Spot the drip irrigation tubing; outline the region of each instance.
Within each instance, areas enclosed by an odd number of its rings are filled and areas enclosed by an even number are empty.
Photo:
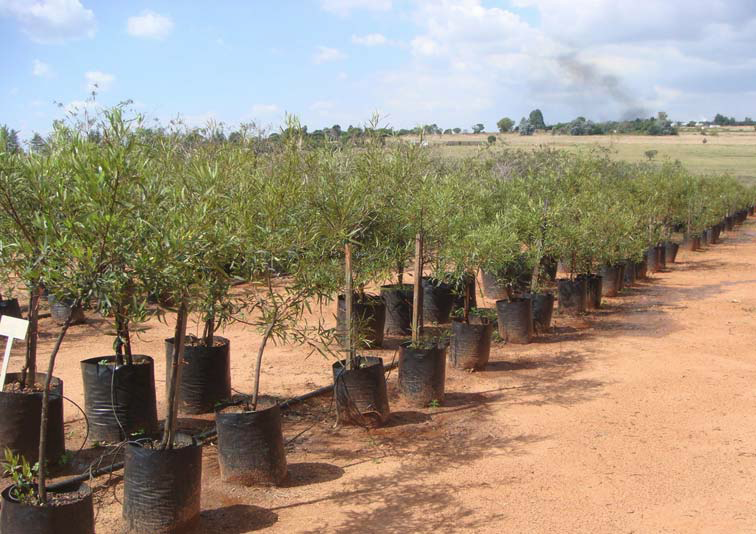
[[[125,462],[117,462],[97,469],[88,471],[84,473],[47,485],[48,491],[62,490],[70,486],[87,481],[123,468]],[[323,395],[332,391],[334,386],[331,384],[289,399],[281,403],[280,407],[284,410],[312,398]],[[194,440],[202,445],[206,444],[214,438],[217,434],[217,430],[214,428],[196,435],[192,436]],[[389,372],[398,366],[398,362],[392,360],[392,364],[384,365],[384,372]]]

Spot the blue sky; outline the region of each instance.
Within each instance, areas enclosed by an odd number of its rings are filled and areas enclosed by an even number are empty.
[[[393,127],[410,127],[426,123],[465,128],[482,121],[490,131],[502,115],[518,119],[538,106],[549,123],[581,116],[602,120],[667,111],[674,120],[710,118],[718,112],[739,117],[756,115],[756,64],[752,52],[756,43],[756,6],[752,1],[638,0],[631,3],[612,0],[311,0],[186,2],[182,1],[0,0],[0,67],[0,122],[21,130],[26,137],[33,131],[47,132],[53,119],[84,103],[94,83],[98,85],[97,103],[107,106],[129,98],[139,112],[164,122],[179,115],[189,124],[202,125],[210,118],[231,125],[253,120],[261,126],[279,127],[286,112],[298,115],[311,129],[337,124],[363,125],[376,110]]]

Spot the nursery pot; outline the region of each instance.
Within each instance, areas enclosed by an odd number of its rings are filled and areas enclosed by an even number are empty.
[[[150,534],[182,532],[192,527],[199,518],[200,508],[202,464],[202,448],[195,444],[175,444],[173,449],[160,450],[141,446],[137,443],[130,442],[125,450],[123,516],[127,532]]]
[[[334,386],[334,395],[337,413],[337,419],[340,424],[348,424],[369,427],[376,427],[386,422],[390,414],[386,382],[382,358],[358,356],[356,368],[347,369],[345,359],[334,363],[332,367]]]
[[[85,484],[79,484],[72,487],[57,491],[48,490],[48,504],[43,506],[32,505],[20,502],[11,496],[12,485],[6,488],[1,492],[2,504],[0,511],[0,533],[5,534],[94,534],[94,511],[91,489]]]
[[[555,281],[558,267],[558,262],[555,258],[548,256],[544,256],[541,260],[540,265],[543,270],[543,274],[546,279],[551,281]]]
[[[413,289],[412,285],[406,284],[400,285],[386,285],[381,287],[381,297],[385,304],[386,313],[385,318],[385,334],[404,335],[411,333],[411,325],[413,298]]]
[[[725,219],[725,226],[727,231],[732,231],[734,227],[734,216],[726,216]]]
[[[486,271],[481,269],[481,279],[483,292],[485,297],[492,300],[497,300],[506,299],[508,295],[507,289],[498,283],[496,275],[489,273]]]
[[[21,309],[17,298],[12,298],[10,299],[4,299],[0,300],[0,316],[8,316],[18,318],[22,318]]]
[[[630,287],[636,284],[636,263],[631,261],[624,261],[623,264],[623,275],[624,287]]]
[[[230,359],[230,340],[219,336],[213,336],[213,347],[207,347],[202,344],[189,343],[199,339],[192,336],[187,336],[186,340],[180,377],[178,401],[179,412],[189,414],[212,413],[218,403],[228,400],[231,396]],[[173,338],[165,339],[166,369],[166,397],[167,399],[171,376],[174,342]]]
[[[656,251],[657,259],[658,270],[662,270],[666,269],[666,249],[664,245],[660,244],[655,247]]]
[[[722,229],[721,224],[717,224],[712,227],[711,231],[712,231],[710,240],[711,244],[715,244],[719,242],[721,231]]]
[[[90,441],[101,441],[111,443],[119,442],[130,437],[135,431],[150,436],[158,430],[153,358],[143,355],[132,355],[132,365],[125,364],[115,368],[116,356],[110,355],[81,360],[81,370],[84,389],[85,407],[90,429],[89,437]]]
[[[265,486],[279,485],[287,478],[287,466],[282,427],[280,406],[276,404],[268,408],[251,411],[244,411],[243,406],[220,407],[216,412],[216,424],[218,439],[218,460],[223,481],[246,486],[260,485]]]
[[[383,342],[386,317],[386,306],[381,296],[365,294],[363,298],[355,294],[353,298],[353,326],[354,330],[358,333],[359,338],[363,340],[365,346],[371,348],[380,348]],[[339,341],[342,346],[346,345],[345,311],[346,307],[345,297],[343,294],[338,296],[337,319],[337,334]]]
[[[405,342],[400,346],[398,380],[398,384],[400,393],[407,403],[416,407],[426,407],[434,401],[439,403],[443,401],[444,396],[446,365],[446,345],[433,344],[429,347],[412,347],[411,342]]]
[[[600,309],[602,300],[603,282],[603,277],[600,275],[580,275],[578,278],[585,280],[586,286],[586,302],[585,306],[586,310],[595,310]]]
[[[577,278],[573,280],[567,279],[557,279],[558,289],[558,313],[565,314],[575,315],[584,313],[586,309],[587,291],[587,280],[583,278]]]
[[[679,245],[671,241],[667,241],[665,244],[665,255],[666,263],[669,264],[675,263],[677,254],[679,250]]]
[[[439,324],[448,323],[450,315],[455,299],[452,286],[429,277],[422,277],[423,302],[423,319],[424,323],[433,324]]]
[[[700,247],[700,237],[694,236],[687,236],[683,242],[682,246],[685,250],[692,251],[697,251]]]
[[[647,278],[647,265],[645,259],[635,262],[635,266],[636,280],[644,279]]]
[[[25,457],[32,465],[38,458],[42,397],[43,393],[41,389],[33,392],[0,392],[0,452],[7,448]],[[53,376],[50,387],[47,435],[46,458],[49,463],[56,463],[65,452],[64,420],[63,411],[63,381]],[[18,382],[22,373],[6,373],[6,385]],[[36,384],[44,385],[47,374],[37,373],[35,379]]]
[[[501,337],[509,343],[520,344],[526,344],[531,342],[533,335],[532,302],[530,298],[520,297],[509,300],[497,300],[496,305],[498,320],[498,330]]]
[[[616,297],[620,290],[620,286],[621,270],[619,264],[613,265],[603,265],[600,269],[600,275],[602,279],[602,286],[601,288],[602,296],[611,297]]]
[[[709,244],[709,237],[710,233],[708,229],[706,229],[702,231],[700,240],[701,242],[701,246],[705,246]]]
[[[529,293],[523,296],[531,300],[531,308],[533,327],[534,333],[544,333],[549,331],[551,324],[555,299],[553,292],[541,292],[537,293]]]
[[[50,313],[53,320],[59,325],[63,325],[70,316],[70,325],[75,325],[85,323],[85,317],[83,309],[80,305],[73,307],[70,303],[58,301],[53,295],[48,295],[48,301],[50,308]]]
[[[646,263],[647,268],[646,270],[647,274],[653,273],[659,270],[657,250],[655,246],[651,246],[644,252],[644,256]]]
[[[469,324],[462,320],[452,320],[452,335],[449,356],[451,366],[458,369],[466,369],[483,370],[489,360],[491,341],[493,330],[493,324],[489,322],[478,324]]]

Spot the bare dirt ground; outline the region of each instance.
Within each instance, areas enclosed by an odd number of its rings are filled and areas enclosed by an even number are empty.
[[[285,421],[290,479],[286,487],[263,489],[234,487],[221,483],[213,445],[204,450],[202,516],[197,532],[283,532],[756,532],[756,418],[756,358],[756,225],[751,218],[746,225],[703,252],[681,252],[676,265],[605,303],[603,310],[576,320],[556,316],[554,331],[525,346],[494,345],[488,370],[476,373],[448,370],[446,399],[442,407],[411,411],[393,394],[391,424],[380,429],[335,428],[329,398],[318,399],[291,411]],[[301,349],[277,346],[265,356],[262,391],[283,399],[330,383],[330,363],[315,355],[305,360]],[[87,325],[74,327],[63,346],[56,374],[64,380],[66,395],[83,405],[79,360],[112,352],[105,322],[91,317]],[[231,339],[234,389],[249,392],[253,359],[260,336],[236,325],[224,333]],[[121,530],[121,475],[95,482],[98,532]],[[159,411],[164,411],[164,340],[171,328],[153,321],[135,342],[136,352],[155,356]],[[86,426],[71,404],[66,405],[68,449],[78,450]],[[102,451],[88,445],[67,469],[73,473]],[[52,346],[54,325],[45,319],[42,354]],[[211,416],[181,420],[186,428],[208,428]],[[13,369],[20,368],[22,345],[14,350]],[[394,350],[380,351],[389,362]],[[393,372],[388,379],[393,389],[397,377]]]

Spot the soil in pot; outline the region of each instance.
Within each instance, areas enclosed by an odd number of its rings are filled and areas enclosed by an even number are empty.
[[[132,365],[115,366],[116,357],[111,355],[92,358],[81,361],[81,367],[84,390],[85,408],[90,427],[89,440],[111,443],[119,442],[135,434],[149,436],[153,435],[158,428],[153,358],[143,355],[132,355]]]
[[[434,343],[435,342],[422,343],[418,346],[413,346],[411,342],[405,342],[400,346],[398,380],[399,391],[404,400],[410,405],[416,407],[426,407],[432,404],[441,404],[444,398],[446,365],[446,345]]]
[[[0,316],[6,315],[12,317],[18,318],[22,318],[21,310],[18,299],[14,298],[9,299],[0,299]]]
[[[619,294],[620,288],[620,278],[621,272],[619,264],[613,265],[603,265],[600,269],[599,273],[602,279],[602,287],[601,285],[602,296],[611,297],[615,297]]]
[[[601,308],[603,285],[603,277],[600,275],[582,275],[578,278],[585,279],[587,296],[585,306],[586,310],[597,310]]]
[[[179,388],[179,412],[189,414],[212,413],[218,403],[231,399],[230,354],[230,340],[219,336],[213,336],[213,346],[207,347],[201,338],[187,335]],[[166,369],[166,398],[168,385],[170,384],[171,363],[173,355],[173,338],[165,339]]]
[[[144,440],[127,444],[125,450],[123,516],[127,532],[144,533],[173,533],[188,530],[199,520],[201,492],[202,464],[202,448],[187,439],[175,444],[173,449],[157,450],[157,442]]]
[[[423,322],[426,324],[440,324],[449,323],[450,315],[455,299],[453,288],[451,285],[429,277],[422,277],[423,302]]]
[[[493,331],[493,324],[487,321],[479,324],[466,323],[462,320],[453,320],[452,325],[452,335],[449,353],[449,361],[453,368],[468,370],[480,370],[484,369],[489,360],[491,342]]]
[[[532,342],[533,332],[532,307],[532,302],[530,298],[520,297],[509,300],[505,299],[496,301],[496,305],[498,317],[498,331],[500,335],[507,343],[522,344],[526,344]]]
[[[355,369],[347,369],[345,360],[334,363],[332,367],[334,386],[334,395],[338,422],[342,424],[355,425],[367,427],[378,427],[387,421],[390,414],[386,382],[382,358],[374,357],[358,356]]]
[[[14,486],[9,486],[2,491],[2,506],[0,510],[0,533],[9,534],[94,534],[94,510],[91,490],[85,483],[55,491],[48,491],[48,504],[44,506],[35,505],[19,502],[12,493]]]
[[[537,293],[528,293],[523,296],[531,300],[531,307],[533,327],[534,333],[538,334],[547,333],[550,329],[554,306],[555,298],[553,293],[549,292],[541,292]]]
[[[386,306],[381,296],[366,294],[362,296],[355,293],[353,300],[353,319],[356,323],[354,327],[357,333],[357,337],[361,342],[361,346],[365,348],[380,348],[383,343],[386,314]],[[345,312],[346,306],[344,295],[339,295],[337,311],[337,338],[341,346],[345,346],[346,342]]]
[[[0,452],[9,447],[14,453],[24,456],[32,465],[38,459],[39,439],[43,387],[46,377],[45,373],[37,373],[35,379],[36,388],[30,389],[20,389],[21,373],[7,373],[5,386],[0,395]],[[47,435],[46,460],[51,464],[57,463],[65,451],[63,400],[63,381],[53,376],[50,389]]]
[[[386,313],[385,320],[385,334],[392,335],[405,335],[410,333],[413,301],[413,285],[405,284],[400,285],[386,285],[381,287],[381,297],[385,304]]]
[[[558,312],[561,314],[576,315],[584,313],[586,309],[587,291],[587,283],[586,279],[576,278],[572,280],[568,279],[557,279],[558,289]]]
[[[216,412],[216,424],[218,439],[218,459],[222,480],[226,482],[247,486],[272,486],[281,484],[287,477],[287,466],[282,429],[281,411],[278,404],[252,411],[249,406],[241,405],[220,407]]]
[[[675,263],[676,259],[679,249],[679,244],[669,241],[665,242],[665,255],[666,263],[669,264]]]

